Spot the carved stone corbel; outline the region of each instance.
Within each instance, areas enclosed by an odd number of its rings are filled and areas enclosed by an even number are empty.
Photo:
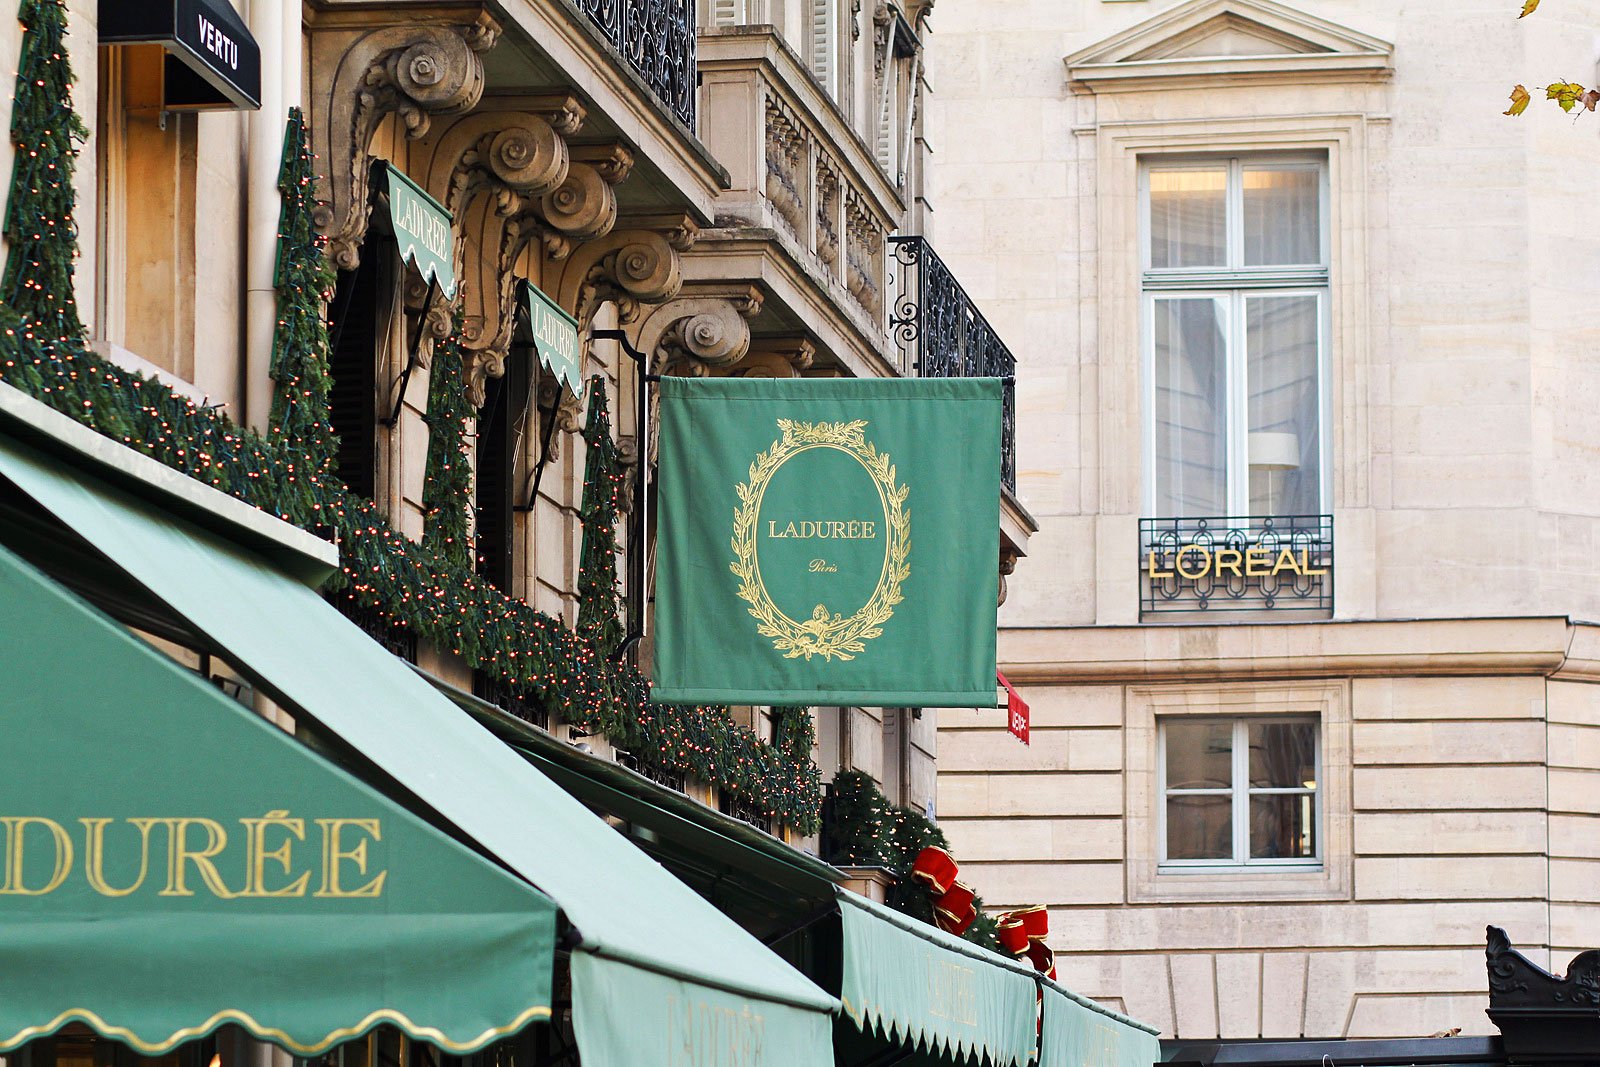
[[[1014,549],[1002,547],[1000,552],[997,606],[1003,605],[1007,597],[1007,579],[1014,571],[1019,555]]]
[[[752,339],[749,353],[726,372],[730,376],[740,377],[785,379],[798,377],[814,363],[816,350],[811,341],[801,336],[765,336]]]
[[[559,269],[547,272],[557,302],[577,319],[581,336],[586,334],[600,305],[609,299],[617,304],[619,319],[626,324],[636,320],[643,305],[663,303],[677,294],[682,284],[678,250],[660,232],[629,228],[579,245],[572,253],[559,261]]]
[[[329,253],[339,269],[352,269],[359,263],[360,246],[366,232],[371,140],[379,124],[390,115],[400,115],[408,138],[415,140],[427,136],[432,116],[458,114],[474,108],[482,96],[485,78],[481,55],[497,41],[501,27],[484,9],[434,21],[423,19],[378,23],[366,12],[358,22],[349,15],[312,19],[310,47],[314,89],[311,102],[314,149],[327,169],[316,224],[329,239]]]
[[[751,345],[750,321],[759,311],[763,302],[760,291],[749,284],[693,283],[677,297],[650,310],[637,325],[635,346],[649,356],[653,368],[661,373],[703,377],[732,367],[745,357]]]
[[[571,171],[566,141],[544,112],[516,110],[473,113],[456,121],[429,140],[427,173],[416,176],[451,213],[456,221],[454,255],[463,295],[462,341],[468,356],[467,392],[474,403],[482,403],[486,377],[502,374],[511,336],[515,299],[515,261],[527,240],[528,226],[523,217],[539,198],[560,187]],[[571,116],[557,118],[570,128]]]

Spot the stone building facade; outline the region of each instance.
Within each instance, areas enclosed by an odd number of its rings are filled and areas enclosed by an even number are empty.
[[[946,713],[940,721],[939,816],[995,907],[1046,903],[1063,980],[1184,1038],[1423,1036],[1453,1028],[1484,1034],[1483,928],[1498,923],[1556,967],[1600,940],[1600,669],[1595,538],[1600,535],[1595,318],[1577,290],[1600,269],[1599,206],[1561,175],[1591,173],[1600,155],[1593,128],[1548,106],[1514,120],[1500,115],[1509,86],[1561,70],[1594,71],[1592,3],[1517,22],[1515,6],[1191,0],[1019,2],[943,10],[931,119],[942,248],[1019,355],[1020,498],[1039,520],[1027,576],[1002,610],[1001,665],[1032,705],[1032,745],[1010,743],[999,712]]]
[[[270,406],[279,169],[287,110],[303,107],[317,156],[319,220],[338,279],[330,308],[341,475],[411,539],[423,536],[430,354],[452,329],[451,306],[397,249],[384,205],[384,167],[400,172],[453,216],[448,254],[459,282],[460,333],[469,354],[466,395],[477,411],[476,547],[501,590],[572,626],[577,622],[584,402],[539,366],[523,333],[521,284],[534,285],[578,323],[582,375],[605,376],[620,451],[633,472],[653,457],[635,422],[641,369],[654,374],[879,377],[916,373],[916,348],[895,330],[893,236],[925,236],[924,163],[930,4],[694,0],[503,0],[416,2],[241,0],[232,10],[261,51],[260,109],[183,110],[164,95],[162,45],[102,41],[99,0],[70,0],[67,44],[77,77],[74,105],[89,130],[75,173],[79,211],[78,302],[96,352],[252,427],[265,428]],[[839,769],[863,769],[892,802],[931,812],[935,785],[933,719],[879,709],[820,708],[813,711],[824,783]],[[666,775],[668,785],[815,853],[820,847],[689,775]],[[498,696],[466,661],[424,641],[404,651],[436,679],[494,701]],[[617,568],[632,630],[650,610],[630,563],[633,516],[623,516]],[[1006,569],[1024,552],[1030,523],[1010,495],[997,503]],[[631,754],[571,730],[557,717],[547,724],[556,736],[631,766]],[[732,709],[758,740],[774,736],[768,708]],[[22,30],[11,21],[0,32],[0,65],[17,62]],[[11,172],[11,146],[0,146],[0,172]],[[505,446],[483,467],[485,440]],[[10,96],[0,99],[0,124],[10,120]],[[636,650],[648,667],[648,638]]]

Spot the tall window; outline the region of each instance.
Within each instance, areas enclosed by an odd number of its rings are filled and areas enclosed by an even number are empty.
[[[1319,804],[1319,724],[1316,719],[1246,717],[1216,720],[1160,719],[1161,780],[1163,788],[1161,866],[1170,868],[1236,866],[1315,866],[1322,856]]]
[[[1314,514],[1326,510],[1325,374],[1329,284],[1325,162],[1306,156],[1264,156],[1148,164],[1143,171],[1143,325],[1147,379],[1147,486],[1151,514],[1170,517]]]

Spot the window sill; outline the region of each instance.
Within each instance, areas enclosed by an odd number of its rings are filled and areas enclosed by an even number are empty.
[[[1285,900],[1326,901],[1350,899],[1351,889],[1348,863],[1317,866],[1221,866],[1177,867],[1163,866],[1142,870],[1130,865],[1129,896],[1130,902],[1217,902]]]

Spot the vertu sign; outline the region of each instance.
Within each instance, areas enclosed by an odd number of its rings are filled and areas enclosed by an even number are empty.
[[[226,0],[101,0],[99,8],[99,40],[101,44],[160,44],[168,53],[164,67],[163,106],[172,110],[199,110],[219,108],[256,109],[260,103],[261,51],[242,20]]]

